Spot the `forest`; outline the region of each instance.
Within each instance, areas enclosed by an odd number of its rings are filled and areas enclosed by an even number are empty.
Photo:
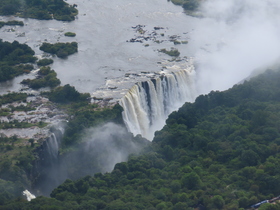
[[[187,103],[176,112],[172,113],[167,120],[166,125],[161,131],[157,131],[153,142],[145,147],[139,155],[131,155],[128,161],[116,164],[112,173],[97,173],[93,176],[89,176],[76,180],[68,180],[52,191],[50,198],[40,196],[30,202],[25,201],[19,198],[15,200],[4,200],[2,209],[139,209],[193,209],[197,207],[203,207],[207,209],[246,209],[261,201],[273,198],[279,195],[280,183],[279,169],[280,158],[279,154],[280,144],[279,124],[280,120],[280,72],[269,70],[263,74],[223,92],[213,91],[206,95],[199,96],[194,103]],[[264,210],[279,209],[279,204],[267,204],[262,205],[259,209]],[[85,164],[89,164],[93,160],[89,160]]]
[[[47,20],[54,19],[64,21],[71,21],[75,20],[75,16],[78,14],[78,10],[76,9],[74,5],[73,6],[66,3],[65,1],[61,0],[7,0],[3,0],[1,1],[0,10],[0,15],[14,15],[25,18],[33,18],[43,20]]]

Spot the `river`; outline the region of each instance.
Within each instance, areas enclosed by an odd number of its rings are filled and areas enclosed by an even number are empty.
[[[5,41],[11,41],[16,40],[22,43],[27,43],[39,56],[44,53],[38,49],[41,43],[45,41],[50,43],[63,42],[70,42],[74,41],[78,42],[78,53],[70,56],[66,59],[54,58],[54,63],[51,67],[56,71],[63,85],[68,84],[75,86],[78,91],[92,93],[100,87],[104,85],[107,79],[123,77],[127,73],[138,73],[144,71],[153,72],[157,72],[161,70],[162,66],[157,63],[170,58],[169,56],[158,52],[159,49],[175,47],[180,51],[181,57],[192,55],[192,52],[188,46],[184,44],[174,46],[170,39],[175,35],[178,40],[185,41],[189,41],[189,34],[195,24],[196,19],[184,14],[182,8],[164,0],[156,0],[152,1],[146,0],[139,1],[121,0],[105,3],[101,0],[84,0],[79,2],[72,0],[67,0],[69,4],[77,3],[79,14],[74,22],[66,22],[51,20],[46,21],[31,19],[26,19],[11,17],[1,17],[0,20],[4,21],[16,19],[24,21],[25,26],[5,26],[1,28],[0,37]],[[140,24],[145,32],[144,36],[151,35],[154,31],[153,38],[159,40],[158,43],[151,39],[143,42],[129,42],[132,38],[141,35],[134,27]],[[1,85],[1,92],[14,91],[21,89],[19,83],[24,76]],[[77,33],[76,37],[65,37],[64,33],[69,31]],[[155,31],[154,27],[161,27]]]
[[[194,79],[195,87],[195,96],[206,93],[212,90],[225,90],[248,77],[256,70],[262,71],[267,68],[278,68],[280,53],[280,18],[278,11],[280,4],[277,0],[264,1],[260,0],[230,0],[226,2],[222,0],[212,0],[205,1],[200,10],[204,17],[198,18],[186,15],[183,11],[182,7],[174,5],[170,2],[165,0],[142,0],[137,2],[128,0],[118,0],[108,3],[101,0],[85,0],[78,2],[74,0],[67,0],[69,4],[78,4],[79,14],[74,22],[65,22],[53,20],[44,21],[11,17],[1,17],[0,20],[5,21],[16,19],[24,21],[25,26],[4,26],[0,32],[0,37],[5,41],[17,40],[21,43],[26,43],[33,48],[38,56],[44,56],[43,52],[38,49],[44,41],[52,43],[77,41],[79,46],[78,53],[70,56],[66,59],[54,58],[54,62],[51,66],[57,73],[62,85],[67,84],[74,86],[79,92],[88,92],[94,96],[98,93],[97,97],[109,90],[114,98],[118,100],[138,81],[142,81],[149,77],[153,74],[168,69],[188,69],[188,58],[194,56],[194,62],[196,75]],[[34,74],[21,76],[0,85],[1,93],[4,93],[21,89],[20,81],[27,77],[34,77]],[[171,57],[158,51],[165,48],[169,51],[173,46],[180,51],[180,61],[171,61]],[[76,37],[65,37],[64,33],[69,31],[77,33]],[[174,44],[174,40],[185,42],[189,44]],[[128,77],[128,75],[138,75],[134,77]]]

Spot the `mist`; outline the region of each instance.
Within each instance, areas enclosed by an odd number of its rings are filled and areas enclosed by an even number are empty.
[[[102,173],[111,172],[114,168],[115,164],[120,162],[127,161],[130,154],[136,154],[141,151],[141,149],[149,143],[149,141],[139,136],[135,137],[130,133],[129,134],[125,127],[112,123],[107,123],[102,125],[83,130],[83,136],[81,139],[81,143],[77,145],[73,145],[72,152],[71,150],[58,156],[55,160],[48,161],[48,164],[41,165],[42,169],[40,171],[40,179],[34,187],[34,191],[36,195],[42,195],[49,196],[53,189],[60,185],[67,179],[77,180],[78,179],[88,175],[93,175],[96,173]],[[49,159],[52,157],[44,156],[44,159]]]
[[[203,16],[190,34],[190,38],[189,47],[196,49],[194,55],[196,61],[197,83],[198,93],[205,94],[212,90],[225,90],[231,87],[235,84],[250,76],[253,72],[265,70],[274,66],[280,58],[280,16],[279,14],[280,2],[276,0],[217,0],[207,0],[199,7],[199,13]]]
[[[72,153],[69,157],[63,158],[63,162],[62,167],[66,166],[68,173],[69,178],[76,179],[81,176],[92,175],[95,173],[99,172],[103,173],[112,171],[116,163],[126,161],[129,155],[133,153],[135,154],[139,152],[145,142],[148,143],[148,141],[141,138],[134,138],[132,134],[127,132],[127,130],[125,127],[112,123],[108,123],[103,125],[95,127],[85,130],[82,140],[85,142],[81,144],[76,152]]]

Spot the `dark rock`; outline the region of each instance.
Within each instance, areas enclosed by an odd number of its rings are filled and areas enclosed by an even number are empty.
[[[165,29],[163,27],[154,27],[154,31],[155,30]]]

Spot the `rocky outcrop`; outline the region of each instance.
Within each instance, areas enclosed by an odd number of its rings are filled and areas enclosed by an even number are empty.
[[[22,123],[29,123],[35,125],[30,127],[25,128],[21,128],[17,126],[11,128],[9,127],[0,129],[1,136],[11,137],[16,135],[19,139],[20,138],[28,140],[32,138],[35,140],[35,143],[41,139],[45,139],[50,135],[49,128],[54,124],[56,124],[68,118],[67,114],[60,110],[52,103],[46,98],[39,96],[31,96],[33,97],[28,97],[26,102],[15,102],[3,105],[2,105],[1,109],[9,110],[9,114],[4,116],[0,116],[0,121],[3,123],[9,123],[13,122]],[[21,109],[17,108],[21,106]]]

